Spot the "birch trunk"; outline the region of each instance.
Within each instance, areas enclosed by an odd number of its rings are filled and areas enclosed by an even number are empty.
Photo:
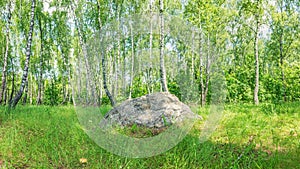
[[[150,38],[149,42],[150,50],[149,48],[150,55],[149,53],[150,60],[149,58],[150,63],[150,67],[148,73],[149,79],[148,92],[149,94],[153,92],[152,77],[152,63],[153,55],[152,57],[153,53],[152,49],[153,43],[153,22],[152,24],[153,18],[153,2],[154,1],[150,0]]]
[[[281,30],[280,37],[280,43],[279,41],[280,47],[280,62],[281,72],[281,76],[283,91],[283,98],[285,102],[287,101],[286,90],[285,79],[285,75],[283,67],[283,61],[284,57],[283,50],[283,30]]]
[[[4,94],[3,105],[6,105],[9,91],[8,87],[6,87]]]
[[[103,79],[103,83],[104,89],[106,93],[106,94],[108,97],[110,101],[112,106],[115,106],[115,102],[113,97],[110,92],[107,85],[107,76],[106,71],[107,71],[106,67],[107,68],[106,66],[105,55],[106,54],[102,53],[102,67]]]
[[[254,97],[254,101],[255,105],[258,105],[259,103],[258,95],[259,89],[259,58],[258,47],[259,25],[260,24],[259,21],[258,16],[257,19],[256,23],[255,38],[254,46],[255,60],[255,82]]]
[[[75,9],[72,4],[71,6],[74,17],[75,22],[75,26],[76,26],[79,38],[79,43],[81,47],[84,57],[86,69],[87,81],[87,85],[90,89],[91,93],[91,101],[95,102],[96,101],[95,98],[99,98],[95,95],[97,95],[95,91],[96,89],[93,79],[92,75],[91,74],[91,70],[92,72],[88,58],[88,56],[85,42],[84,41],[82,32],[81,27],[75,12]],[[96,103],[91,103],[94,104]]]
[[[193,28],[192,33],[192,52],[191,50],[192,54],[191,53],[192,60],[191,75],[192,75],[191,78],[192,76],[191,82],[192,80],[192,85],[194,85],[194,76],[195,78],[194,74],[195,74],[194,66],[195,62],[194,64],[195,60],[194,55],[194,33],[195,33]]]
[[[115,98],[117,98],[119,94],[119,74],[120,70],[119,72],[121,66],[120,65],[121,49],[121,36],[120,38],[121,31],[120,24],[121,20],[120,20],[123,8],[123,1],[121,1],[120,7],[120,11],[119,9],[117,13],[118,25],[118,34],[117,39],[118,37],[117,48],[118,48],[117,53],[116,63],[115,68],[116,66],[115,79]]]
[[[112,106],[115,106],[115,101],[108,88],[107,85],[106,73],[107,73],[105,57],[105,53],[101,53],[102,61],[102,67],[103,81],[103,85],[105,92],[109,99]],[[101,13],[100,2],[97,0],[98,15],[99,27],[100,32],[102,28],[101,14],[100,16]]]
[[[207,97],[209,85],[210,75],[210,68],[211,64],[210,59],[211,59],[210,52],[211,48],[210,43],[210,36],[208,33],[208,40],[207,45],[208,43],[208,48],[206,60],[206,72],[205,87],[203,96],[203,100],[202,101],[204,106],[206,103]]]
[[[22,79],[20,88],[17,94],[9,104],[11,105],[9,106],[14,108],[17,105],[23,94],[23,93],[27,79],[29,66],[31,53],[32,37],[34,25],[35,6],[35,0],[32,0],[31,11],[30,27],[29,31],[27,44],[26,51],[26,56],[25,65],[24,67]]]
[[[115,98],[117,98],[119,94],[119,85],[118,81],[119,69],[119,64],[121,49],[120,38],[120,34],[118,34],[118,50],[116,59],[115,68],[116,69],[115,74],[115,90],[114,88],[115,92]]]
[[[24,106],[27,102],[28,90],[28,81],[27,79],[25,86],[25,91],[23,99],[23,104]]]
[[[203,75],[203,58],[202,43],[202,32],[200,32],[199,37],[200,35],[199,46],[199,55],[200,59],[199,57],[200,61],[200,79],[201,95],[201,106],[204,106],[205,105],[204,90]]]
[[[132,95],[132,90],[133,80],[134,72],[133,74],[134,70],[134,40],[132,24],[130,22],[130,26],[131,40],[131,63],[130,78],[130,86],[129,99],[131,99]]]
[[[33,80],[33,76],[30,76],[30,100],[29,100],[31,105],[32,105],[33,99],[33,91],[35,91],[34,88]]]
[[[73,87],[71,85],[71,65],[69,65],[68,68],[68,102],[71,103],[73,93],[73,91],[72,92],[72,93],[70,93],[69,89],[70,91],[69,87],[70,89],[70,86],[72,91],[73,89]]]
[[[163,0],[159,0],[160,10],[159,12],[160,16],[160,71],[161,87],[163,92],[168,92],[167,82],[166,77],[165,65],[164,60],[164,18],[163,14],[164,10],[164,4]]]
[[[5,53],[3,63],[2,81],[2,83],[0,91],[0,104],[2,104],[4,94],[6,87],[6,82],[7,68],[7,64],[9,49],[10,38],[9,33],[10,33],[11,17],[11,2],[10,0],[7,7],[8,9],[8,22],[6,28],[6,42]]]
[[[39,66],[40,70],[39,68],[38,86],[38,90],[37,103],[38,105],[42,104],[42,87],[43,83],[42,85],[43,79],[43,52],[44,54],[43,47],[43,32],[42,25],[40,17],[38,17],[38,21],[40,34],[40,41],[41,39],[40,49]]]
[[[15,73],[13,60],[11,57],[10,59],[12,67],[12,78],[11,91],[9,101],[9,103],[12,101],[15,89],[15,84],[14,86],[15,82]]]
[[[126,48],[126,44],[124,39],[123,42],[124,40],[123,45],[124,50],[123,55],[123,81],[122,79],[123,87],[123,95],[126,96],[126,86],[127,88],[126,83],[126,77],[125,79],[126,73],[126,63],[127,65],[126,60],[126,54],[125,52]]]

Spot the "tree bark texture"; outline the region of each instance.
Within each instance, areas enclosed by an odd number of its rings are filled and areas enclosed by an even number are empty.
[[[134,76],[134,39],[133,32],[132,28],[133,29],[131,24],[130,24],[131,40],[131,63],[130,78],[130,86],[129,99],[131,99],[132,95],[133,80]]]
[[[102,64],[102,68],[103,80],[103,86],[106,94],[109,99],[112,106],[115,106],[115,101],[108,88],[107,83],[107,79],[106,75],[107,77],[106,61],[105,57],[106,53],[101,53],[102,61],[101,60]],[[97,1],[98,14],[99,28],[100,32],[102,28],[101,14],[100,16],[101,12],[100,3],[101,2]]]
[[[160,18],[160,76],[162,91],[164,92],[168,92],[167,82],[166,77],[166,73],[164,59],[164,18],[163,14],[164,10],[164,4],[163,0],[159,0],[160,12],[159,10]]]
[[[6,87],[6,83],[7,67],[7,63],[9,51],[10,35],[9,36],[10,32],[11,18],[11,1],[9,1],[9,3],[7,7],[8,9],[8,16],[7,18],[8,22],[6,28],[6,42],[5,53],[3,63],[2,81],[2,83],[0,91],[0,104],[2,104],[4,94]]]
[[[258,46],[259,30],[259,24],[260,24],[258,16],[257,16],[255,35],[254,47],[255,59],[255,80],[254,97],[254,101],[255,105],[258,105],[259,103],[258,93],[259,91],[259,55]]]
[[[26,51],[26,56],[25,65],[24,67],[22,79],[20,88],[18,92],[11,102],[9,103],[11,108],[12,106],[13,108],[17,105],[21,98],[23,94],[24,89],[27,81],[28,75],[29,66],[30,62],[31,51],[32,39],[34,25],[35,7],[35,0],[32,0],[31,11],[30,27],[29,31],[27,44]]]

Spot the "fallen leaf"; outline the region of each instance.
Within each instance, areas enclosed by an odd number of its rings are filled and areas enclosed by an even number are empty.
[[[262,151],[266,152],[269,156],[272,155],[272,151],[270,150],[264,150]]]
[[[87,163],[87,159],[85,158],[80,158],[80,163],[82,164],[86,164]]]

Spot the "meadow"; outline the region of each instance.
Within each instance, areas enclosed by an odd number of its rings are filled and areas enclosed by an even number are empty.
[[[160,168],[168,169],[175,168],[185,168],[189,169],[194,168],[300,168],[300,102],[286,103],[277,105],[273,104],[263,104],[256,106],[250,104],[230,105],[226,105],[221,122],[209,139],[205,142],[199,142],[199,136],[209,112],[207,107],[193,110],[205,119],[196,123],[190,132],[178,145],[166,152],[160,155],[147,158],[135,159],[117,156],[103,149],[93,142],[85,133],[82,129],[78,121],[75,110],[73,106],[60,106],[56,107],[40,106],[18,106],[14,109],[9,111],[4,107],[0,107],[0,168],[98,168],[117,169],[130,168],[134,169],[151,168],[155,169]],[[105,106],[100,108],[103,113],[107,112],[111,107]]]

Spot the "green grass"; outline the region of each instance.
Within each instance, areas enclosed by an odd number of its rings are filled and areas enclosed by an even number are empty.
[[[8,115],[5,115],[5,107],[0,107],[0,168],[105,168],[109,169],[126,168],[138,169],[145,168],[181,168],[270,168],[300,168],[300,103],[290,103],[281,105],[263,104],[257,107],[250,104],[238,105],[226,105],[222,120],[216,130],[206,142],[202,143],[199,142],[199,136],[204,124],[204,120],[195,124],[191,132],[174,148],[160,155],[153,157],[141,159],[133,159],[117,156],[101,148],[92,141],[82,130],[73,107],[53,107],[19,106]],[[207,107],[197,110],[206,120],[208,110]],[[85,158],[89,161],[85,164],[79,163],[81,158]],[[101,111],[104,113],[111,108],[102,106]]]

